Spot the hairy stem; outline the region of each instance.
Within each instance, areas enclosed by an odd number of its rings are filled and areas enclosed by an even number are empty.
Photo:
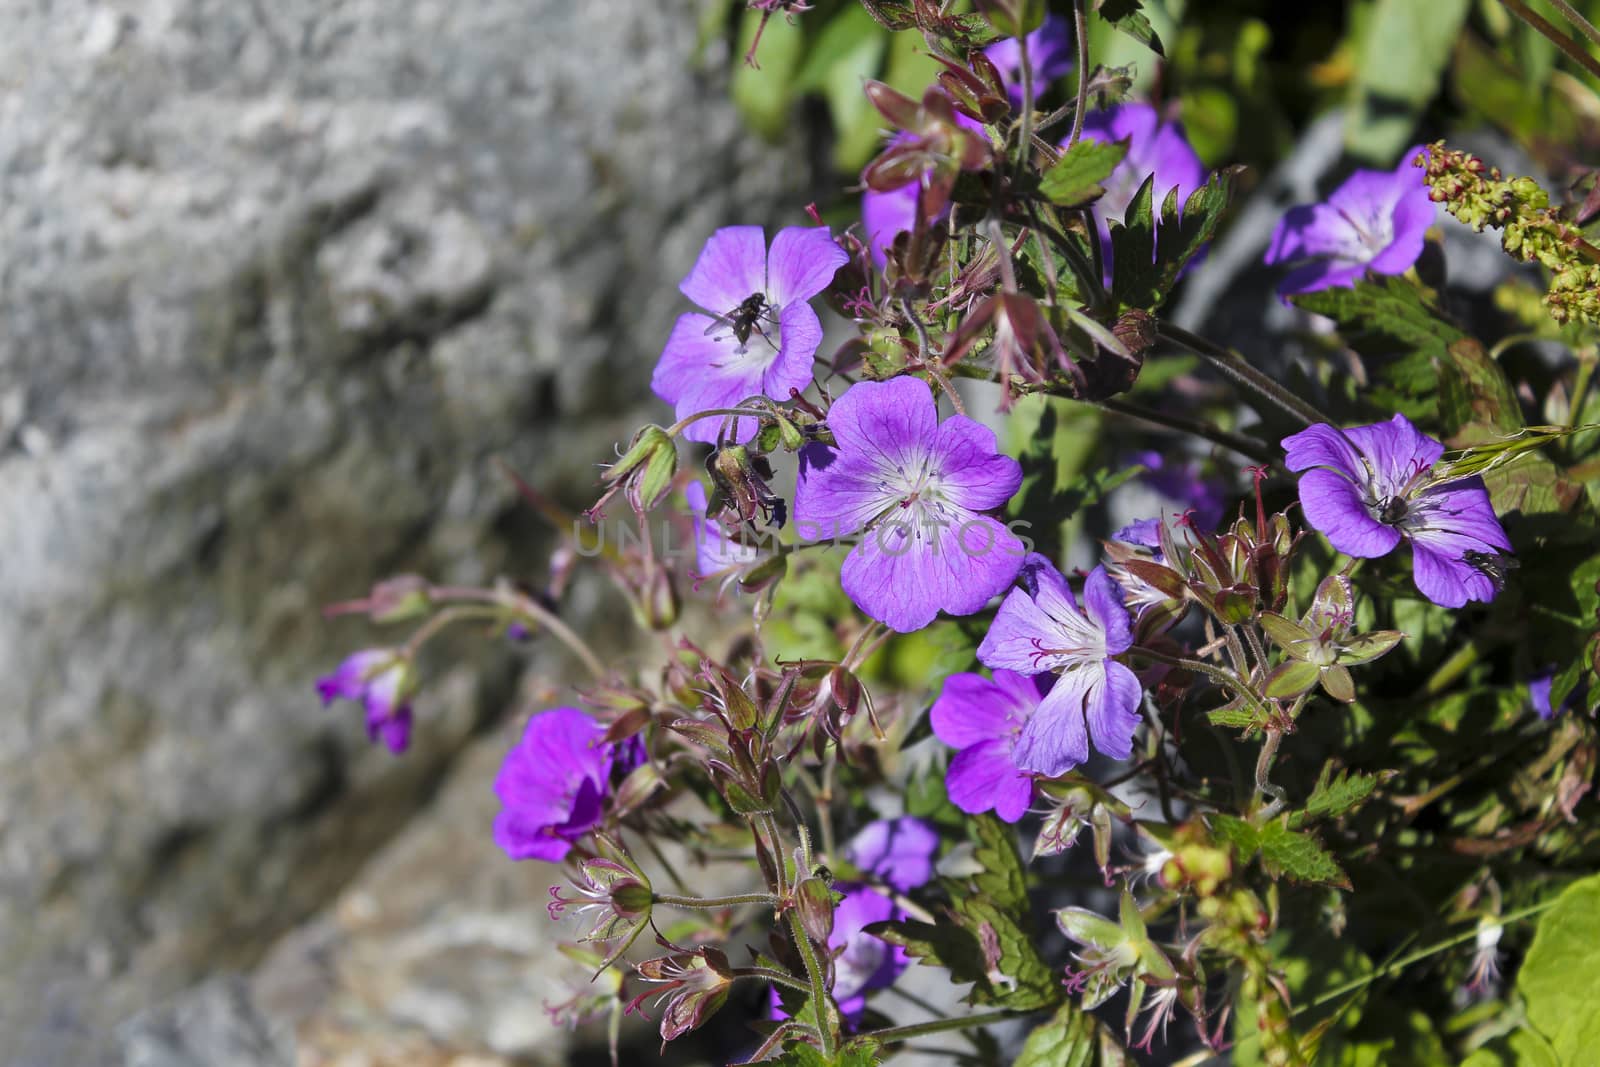
[[[1572,60],[1594,76],[1600,79],[1600,61],[1596,61],[1582,45],[1519,0],[1501,0],[1505,7],[1553,43]],[[1576,20],[1587,35],[1595,29],[1579,16]],[[1569,18],[1577,15],[1567,4],[1558,4]]]
[[[1090,73],[1087,34],[1087,17],[1085,0],[1074,0],[1073,6],[1077,52],[1078,81],[1073,119],[1068,141],[1068,148],[1077,143],[1081,135],[1087,102]]]
[[[862,1036],[884,1043],[903,1040],[929,1034],[989,1025],[1018,1017],[1019,1013],[1001,1010],[976,1015],[932,1020],[926,1022],[869,1031]]]
[[[797,908],[790,908],[786,914],[794,943],[801,956],[808,976],[811,1006],[816,1018],[820,1047],[824,1058],[831,1061],[834,1055],[836,1036],[828,1020],[829,994],[826,985],[824,973],[814,947],[805,929]]]
[[[1114,398],[1097,401],[1105,410],[1133,419],[1205,439],[1247,458],[1269,464],[1277,462],[1279,457],[1265,444],[1240,434],[1225,430],[1204,420],[1159,411]]]
[[[1158,332],[1162,338],[1195,354],[1228,379],[1254,393],[1297,421],[1309,426],[1326,420],[1323,414],[1251,365],[1237,352],[1223,348],[1170,322],[1159,321]]]
[[[716,897],[697,897],[658,893],[652,895],[653,902],[686,909],[715,910],[747,904],[764,904],[775,907],[779,900],[774,894],[762,892],[738,894]]]

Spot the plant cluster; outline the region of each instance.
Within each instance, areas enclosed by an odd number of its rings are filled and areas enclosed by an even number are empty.
[[[811,1066],[876,1064],[937,1031],[962,1032],[961,1063],[1006,1063],[991,1024],[1028,1020],[1019,1066],[1132,1062],[1142,1054],[1259,1063],[1579,1063],[1598,1046],[1593,965],[1574,949],[1600,933],[1594,785],[1600,669],[1600,446],[1594,245],[1530,178],[1510,180],[1443,142],[1411,149],[1283,216],[1265,253],[1285,300],[1324,322],[1325,357],[1281,375],[1175,324],[1164,306],[1226,228],[1245,170],[1205,167],[1172,108],[1135,98],[1129,71],[1090,62],[1091,16],[1161,56],[1162,42],[1135,0],[1107,0],[1066,20],[1027,0],[862,0],[861,12],[937,60],[937,75],[914,91],[869,79],[864,96],[887,131],[863,173],[860,222],[718,229],[680,285],[685,301],[650,382],[676,421],[644,427],[620,450],[587,517],[602,534],[618,512],[636,537],[589,540],[535,490],[524,492],[567,535],[549,587],[452,588],[401,576],[348,606],[381,623],[420,622],[405,643],[353,654],[320,684],[324,698],[362,701],[373,739],[406,749],[423,644],[455,621],[566,645],[591,676],[569,705],[533,714],[493,785],[503,809],[491,832],[509,857],[565,864],[549,913],[582,916],[577,958],[598,978],[555,1012],[574,1020],[649,1011],[670,1043],[738,1000],[758,1019],[737,1061]],[[1503,228],[1506,251],[1549,272],[1547,306],[1568,363],[1527,371],[1449,315],[1434,271],[1440,204],[1464,224]],[[568,572],[587,557],[614,581],[654,656],[635,666],[604,663],[561,618]],[[953,1016],[889,992],[911,964],[943,969],[977,1011]],[[809,5],[761,0],[759,26],[805,16]],[[820,308],[848,324],[848,337],[828,351]],[[713,870],[728,892],[695,892]]]

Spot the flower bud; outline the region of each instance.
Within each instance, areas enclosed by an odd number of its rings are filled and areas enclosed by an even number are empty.
[[[405,621],[423,616],[431,610],[432,604],[428,584],[421,576],[406,574],[387,579],[376,584],[368,595],[368,613],[373,622],[383,624]]]
[[[822,878],[813,876],[802,881],[795,891],[795,904],[803,926],[810,939],[817,944],[826,944],[833,931],[834,923],[834,898],[829,884]]]

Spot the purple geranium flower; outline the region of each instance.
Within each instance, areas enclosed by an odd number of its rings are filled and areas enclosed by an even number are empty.
[[[1014,823],[1027,811],[1033,792],[1032,777],[1016,762],[1015,749],[1018,737],[1049,691],[1055,676],[1049,674],[1031,676],[995,669],[992,681],[972,672],[949,676],[929,713],[934,733],[942,742],[958,750],[946,772],[946,788],[950,801],[962,811],[976,814],[993,809],[1001,820]]]
[[[383,742],[394,754],[402,753],[408,746],[413,717],[409,700],[415,686],[410,659],[391,649],[369,649],[349,655],[333,672],[317,680],[317,689],[326,707],[336,699],[359,701],[365,706],[368,739]]]
[[[1159,215],[1168,193],[1176,188],[1180,211],[1188,196],[1206,184],[1206,169],[1186,139],[1181,122],[1163,122],[1155,108],[1149,104],[1132,102],[1086,114],[1082,132],[1084,139],[1105,143],[1128,140],[1128,152],[1102,185],[1106,193],[1092,205],[1105,255],[1105,277],[1108,284],[1111,274],[1110,220],[1123,221],[1127,210],[1145,180],[1154,175],[1152,194],[1155,214]]]
[[[906,893],[927,883],[933,875],[934,859],[939,847],[939,837],[936,830],[923,820],[910,815],[890,820],[876,820],[863,827],[845,847],[844,854],[853,865],[876,876],[898,892]]]
[[[514,861],[533,858],[557,863],[567,855],[573,843],[600,823],[613,767],[621,756],[624,765],[638,761],[637,745],[619,746],[603,742],[605,727],[579,708],[559,707],[531,716],[521,738],[506,757],[493,786],[503,805],[492,827],[495,841]]]
[[[1281,295],[1309,292],[1331,287],[1350,286],[1368,270],[1381,274],[1401,274],[1413,265],[1422,253],[1425,233],[1434,220],[1436,211],[1420,168],[1411,163],[1421,148],[1412,148],[1393,171],[1356,170],[1321,204],[1294,206],[1277,225],[1265,256],[1266,264],[1298,263],[1278,286]]]
[[[927,383],[905,375],[885,382],[857,382],[832,406],[826,420],[837,446],[811,445],[803,449],[794,511],[801,538],[819,540],[863,533],[842,566],[842,588],[863,612],[902,633],[926,627],[942,610],[955,615],[973,614],[1012,583],[1026,554],[1022,542],[997,520],[982,513],[1003,506],[1021,484],[1019,463],[998,452],[994,431],[969,418],[956,415],[939,424],[936,403]]]
[[[1288,469],[1306,472],[1299,481],[1299,496],[1306,519],[1338,550],[1359,559],[1385,556],[1406,540],[1412,545],[1414,581],[1430,601],[1445,607],[1460,607],[1469,601],[1491,601],[1501,588],[1495,564],[1511,547],[1493,509],[1485,485],[1478,476],[1437,483],[1430,476],[1444,449],[1441,443],[1421,433],[1401,414],[1386,422],[1340,430],[1321,423],[1282,440]]]
[[[1016,38],[1008,37],[986,47],[983,52],[1001,74],[1014,107],[1021,107],[1023,100],[1021,63],[1022,47],[1026,47],[1032,71],[1035,99],[1042,95],[1048,84],[1070,72],[1074,66],[1071,24],[1060,15],[1048,14],[1038,28],[1026,35],[1020,45]]]
[[[700,411],[738,406],[739,402],[758,394],[782,401],[812,381],[812,359],[823,337],[820,321],[807,301],[822,291],[848,258],[825,227],[789,227],[777,232],[769,253],[762,227],[734,226],[715,231],[679,290],[707,312],[680,315],[652,376],[652,390],[675,408],[678,419]],[[707,418],[691,424],[683,433],[687,439],[715,443],[726,420]],[[730,436],[735,441],[746,442],[756,433],[757,419],[739,417]]]
[[[696,557],[696,570],[700,577],[710,577],[727,573],[758,558],[758,550],[733,539],[719,521],[707,517],[708,498],[702,485],[697,481],[692,481],[685,487],[684,494],[690,508]]]
[[[1023,569],[1019,587],[1008,594],[978,650],[978,659],[991,668],[1027,673],[1060,672],[1060,677],[1018,734],[1012,755],[1018,768],[1053,778],[1088,760],[1091,736],[1095,748],[1108,756],[1125,760],[1131,753],[1141,687],[1132,670],[1111,658],[1132,646],[1130,621],[1119,590],[1103,567],[1096,567],[1085,582],[1085,609],[1080,609],[1064,577],[1042,556],[1032,555]]]

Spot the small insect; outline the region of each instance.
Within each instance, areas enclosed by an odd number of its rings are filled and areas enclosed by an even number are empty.
[[[1408,515],[1410,508],[1409,504],[1404,496],[1397,494],[1386,499],[1380,504],[1377,518],[1383,523],[1391,526],[1399,524]]]
[[[1468,550],[1463,555],[1463,560],[1492,582],[1497,592],[1503,591],[1508,573],[1512,570],[1519,568],[1520,564],[1514,557],[1502,553]]]
[[[729,328],[739,343],[741,349],[747,344],[752,333],[758,333],[767,340],[766,332],[759,324],[764,320],[770,321],[770,312],[776,309],[768,301],[764,293],[756,292],[747,297],[731,311],[716,317],[704,333],[709,336],[723,326]]]

